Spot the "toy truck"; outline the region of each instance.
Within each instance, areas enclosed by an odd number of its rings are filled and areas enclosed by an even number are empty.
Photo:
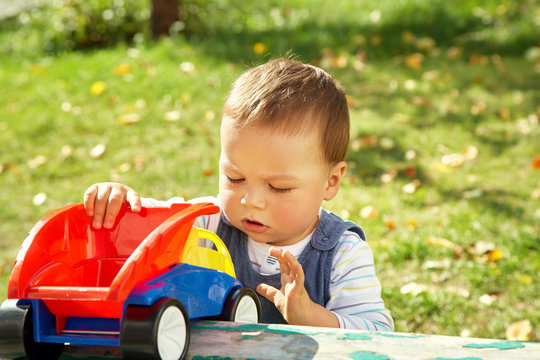
[[[112,229],[95,229],[81,204],[70,205],[49,213],[33,227],[18,253],[9,281],[7,298],[0,307],[0,357],[39,359],[57,359],[63,351],[64,344],[87,346],[97,345],[119,347],[125,359],[183,359],[188,351],[190,336],[190,321],[205,318],[242,322],[260,322],[261,308],[257,294],[253,290],[244,287],[235,277],[234,268],[227,249],[217,235],[193,226],[196,217],[220,212],[214,204],[190,204],[184,203],[165,208],[142,208],[140,213],[133,213],[124,205]]]

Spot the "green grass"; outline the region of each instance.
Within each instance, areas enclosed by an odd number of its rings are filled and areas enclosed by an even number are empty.
[[[242,10],[233,0],[211,10],[223,20],[211,22],[204,36],[183,37],[77,52],[49,53],[38,47],[9,47],[9,39],[24,40],[25,28],[1,28],[0,85],[3,94],[0,104],[0,232],[0,298],[4,298],[13,260],[29,229],[48,211],[82,199],[82,192],[92,183],[111,180],[127,183],[145,196],[163,199],[178,195],[188,198],[217,193],[219,111],[232,80],[248,67],[292,51],[300,60],[316,63],[328,70],[345,86],[351,102],[352,135],[348,173],[338,197],[326,206],[363,226],[374,251],[385,302],[394,317],[397,331],[458,335],[466,330],[470,336],[504,338],[508,325],[527,318],[533,326],[531,340],[540,340],[540,265],[539,248],[540,200],[531,195],[540,188],[540,172],[530,165],[539,154],[540,72],[539,59],[526,55],[535,44],[540,18],[539,1],[506,2],[485,1],[482,10],[466,1],[458,2],[384,1],[306,2],[298,0],[291,2],[274,1]],[[440,165],[444,155],[461,154],[467,147],[477,149],[479,155],[455,168]],[[485,254],[475,254],[472,249],[483,241],[504,254],[500,260],[489,260]],[[460,254],[429,242],[429,238],[444,238],[466,250]],[[403,286],[413,282],[427,287],[417,295],[400,293]],[[410,36],[432,38],[435,47],[420,50]],[[119,124],[119,116],[137,113],[140,121],[129,125]],[[406,66],[412,53],[424,54],[420,68]],[[90,93],[91,85],[98,81],[106,82],[106,91],[96,96]],[[90,157],[90,149],[99,144],[107,145],[105,153],[98,159]],[[115,68],[121,64],[131,64],[129,75],[115,76]],[[252,52],[255,42],[264,43],[268,50],[262,56]],[[412,193],[403,193],[403,186],[419,179],[419,187]],[[35,206],[32,198],[41,191],[47,194],[45,203]],[[378,214],[364,219],[361,214],[365,206],[373,206]],[[177,121],[165,121],[165,113],[175,111],[182,115]],[[493,295],[494,302],[488,305],[478,300],[483,294]],[[74,151],[65,159],[60,150],[67,145]],[[38,167],[31,161],[40,155],[47,159]],[[380,181],[384,173],[395,174],[390,182]],[[196,70],[188,72],[180,64],[191,63]],[[340,55],[345,66],[332,66]],[[454,57],[447,54],[457,49],[463,52]],[[360,69],[355,59],[365,58]]]

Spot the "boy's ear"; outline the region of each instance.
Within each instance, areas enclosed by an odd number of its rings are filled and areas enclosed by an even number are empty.
[[[332,166],[330,170],[327,185],[325,192],[324,200],[330,200],[336,195],[338,191],[340,186],[340,182],[345,172],[347,165],[346,161],[341,161]]]

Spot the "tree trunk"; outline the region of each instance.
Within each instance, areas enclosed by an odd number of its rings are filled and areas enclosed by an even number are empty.
[[[154,38],[158,38],[163,35],[168,36],[169,34],[169,29],[174,22],[179,21],[179,6],[180,0],[151,0],[152,4],[151,23],[152,34]]]

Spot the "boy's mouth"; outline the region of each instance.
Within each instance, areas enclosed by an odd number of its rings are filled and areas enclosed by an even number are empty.
[[[257,221],[245,218],[246,219],[242,219],[242,224],[247,231],[257,233],[262,233],[266,231],[269,227]]]

